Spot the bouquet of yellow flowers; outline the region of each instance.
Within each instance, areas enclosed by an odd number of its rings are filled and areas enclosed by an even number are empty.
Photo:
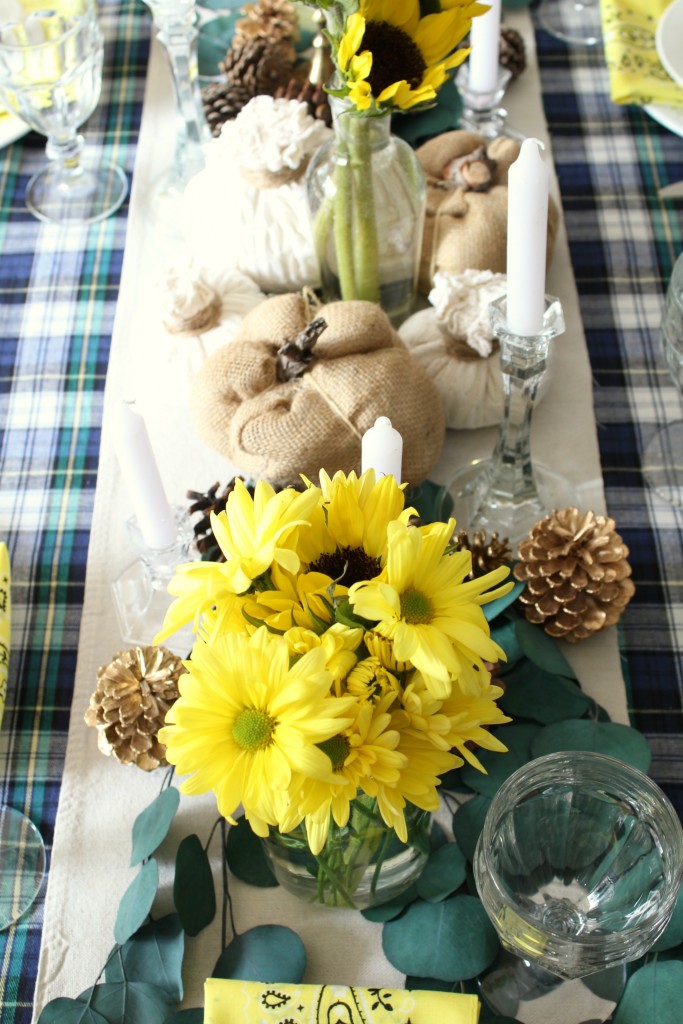
[[[175,596],[157,643],[192,619],[197,638],[179,685],[180,697],[170,711],[160,735],[168,759],[186,778],[180,789],[192,795],[214,790],[220,813],[233,823],[240,804],[253,831],[260,837],[304,835],[316,862],[318,897],[351,905],[361,854],[381,864],[380,846],[390,837],[408,843],[411,812],[437,810],[439,777],[465,760],[481,768],[472,746],[504,751],[505,747],[485,728],[508,720],[495,703],[503,691],[492,682],[489,667],[505,655],[492,639],[482,606],[509,591],[507,566],[470,581],[471,553],[452,547],[454,520],[415,526],[416,510],[405,507],[403,490],[390,475],[378,480],[371,469],[360,476],[321,473],[319,487],[308,480],[302,493],[290,487],[279,492],[259,481],[253,493],[238,479],[224,512],[212,516],[212,530],[226,561],[195,562],[179,566],[169,588]],[[342,829],[351,830],[353,844],[340,855],[334,841]]]

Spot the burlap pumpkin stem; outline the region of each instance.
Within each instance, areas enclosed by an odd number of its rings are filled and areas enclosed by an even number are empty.
[[[541,625],[550,636],[576,642],[587,638],[616,623],[635,592],[628,560],[629,550],[616,530],[614,519],[591,512],[582,513],[574,506],[553,512],[533,526],[528,539],[519,545],[519,560],[514,569],[515,578],[527,584],[519,599],[530,622]]]
[[[303,328],[294,340],[284,342],[278,350],[276,364],[276,372],[277,380],[282,382],[301,377],[312,361],[315,355],[313,349],[320,336],[327,327],[326,321],[321,317],[317,317]]]
[[[99,750],[126,765],[133,764],[148,772],[166,764],[164,745],[159,742],[157,735],[164,722],[167,711],[179,697],[178,679],[186,670],[181,660],[162,646],[137,646],[131,649],[117,653],[109,664],[98,669],[97,686],[84,717],[87,725],[97,729]]]
[[[512,562],[512,552],[508,538],[500,537],[497,532],[491,533],[490,538],[484,530],[476,530],[471,534],[464,530],[455,532],[453,542],[460,550],[469,550],[472,554],[472,569],[467,578],[474,579],[484,575],[504,564]]]

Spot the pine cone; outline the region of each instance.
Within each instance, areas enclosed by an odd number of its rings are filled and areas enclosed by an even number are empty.
[[[178,698],[178,679],[186,670],[181,660],[162,646],[138,646],[116,654],[110,663],[98,670],[97,686],[84,717],[87,725],[98,729],[98,747],[102,753],[113,756],[123,764],[134,764],[147,772],[165,764],[165,747],[157,740],[157,733],[164,723],[167,711]]]
[[[235,481],[242,477],[234,477],[223,490],[219,491],[220,483],[216,482],[205,492],[199,492],[192,490],[187,490],[187,496],[192,502],[189,508],[190,515],[201,514],[200,518],[193,524],[193,528],[196,547],[204,559],[223,563],[226,559],[217,543],[211,527],[211,513],[218,514],[225,510],[227,501],[235,486]],[[247,486],[248,491],[253,495],[253,487]]]
[[[242,17],[235,23],[232,45],[235,50],[255,39],[263,39],[273,44],[283,40],[294,42],[299,39],[299,33],[296,9],[289,0],[257,0],[256,3],[245,4],[241,10]]]
[[[229,120],[234,119],[253,97],[253,93],[242,85],[229,82],[215,82],[208,85],[202,89],[202,98],[205,115],[213,136],[218,137],[224,124]]]
[[[300,79],[296,77],[292,77],[287,84],[279,87],[274,94],[276,99],[282,98],[290,100],[296,100],[307,104],[309,115],[322,121],[330,128],[332,124],[332,116],[329,104],[328,95],[322,87],[313,83],[306,79]]]
[[[273,44],[266,40],[257,38],[249,41],[239,48],[229,49],[219,66],[228,81],[250,92],[252,96],[265,94],[273,95],[279,86],[287,83],[292,76],[297,53],[291,43],[284,41]]]
[[[526,54],[524,40],[520,33],[513,28],[503,25],[500,29],[499,64],[511,72],[512,82],[526,69]]]
[[[519,545],[519,560],[514,569],[515,578],[528,584],[520,597],[527,619],[534,624],[541,624],[549,635],[576,643],[616,623],[635,591],[628,559],[629,550],[616,530],[614,520],[590,511],[584,514],[571,507],[553,513],[534,525],[528,538]]]
[[[453,538],[453,543],[463,550],[469,550],[472,554],[472,570],[469,575],[468,579],[474,579],[492,571],[502,565],[512,562],[512,552],[507,538],[501,538],[495,531],[489,539],[485,531],[477,529],[471,536],[464,530],[459,530]]]

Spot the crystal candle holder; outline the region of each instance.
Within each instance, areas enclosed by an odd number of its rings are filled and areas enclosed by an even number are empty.
[[[488,139],[505,136],[521,141],[526,137],[507,123],[507,111],[500,105],[511,77],[509,70],[499,66],[496,88],[489,92],[481,92],[471,89],[469,83],[469,67],[467,62],[459,67],[455,80],[462,102],[463,107],[459,120],[460,127],[478,134]]]
[[[176,530],[176,540],[170,547],[160,549],[149,548],[134,516],[125,523],[129,543],[138,557],[112,582],[112,591],[122,639],[131,645],[150,644],[163,623],[166,613],[173,599],[167,588],[177,565],[197,559],[197,553],[192,549],[193,529],[186,509],[174,505],[172,509]],[[176,632],[165,644],[172,652],[182,656],[187,655],[195,639],[189,626]]]
[[[468,530],[481,529],[507,537],[513,545],[525,537],[531,527],[553,508],[576,504],[576,488],[558,474],[532,460],[530,438],[533,407],[539,384],[545,371],[551,341],[564,331],[564,319],[559,299],[546,295],[542,331],[536,336],[519,336],[511,332],[507,323],[507,300],[505,296],[490,305],[491,324],[500,343],[500,356],[505,405],[498,441],[490,458],[473,462],[459,471],[448,487],[454,501],[454,514],[460,527]]]

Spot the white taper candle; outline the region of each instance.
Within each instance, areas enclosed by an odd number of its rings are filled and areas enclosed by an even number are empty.
[[[403,439],[401,435],[392,425],[389,417],[380,417],[375,420],[374,426],[364,433],[362,440],[362,473],[371,468],[375,470],[376,478],[386,475],[393,475],[397,483],[401,483]]]
[[[173,514],[164,490],[144,419],[129,402],[121,401],[116,411],[114,426],[114,442],[117,456],[137,521],[145,542],[153,549],[170,548],[176,541],[176,529]]]
[[[549,173],[541,155],[542,143],[536,139],[530,138],[523,141],[518,158],[510,167],[508,174],[507,267],[507,323],[511,332],[520,336],[535,336],[542,331],[545,303],[545,292]]]
[[[470,33],[471,52],[468,61],[468,88],[475,92],[484,93],[494,92],[498,86],[501,9],[501,0],[486,0],[491,8],[482,15],[473,18]]]

